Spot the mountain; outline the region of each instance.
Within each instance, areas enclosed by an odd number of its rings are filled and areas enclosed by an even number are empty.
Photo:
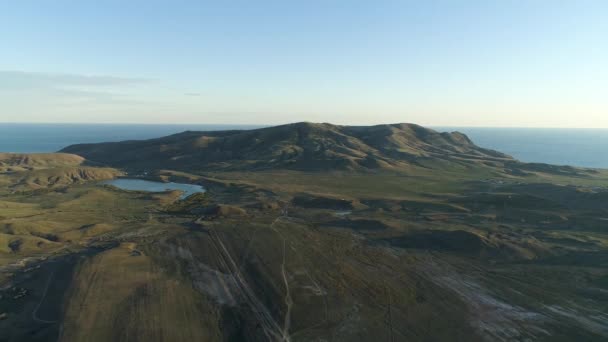
[[[413,124],[391,124],[371,126],[346,126],[302,122],[260,129],[200,132],[189,131],[157,139],[93,144],[79,144],[66,147],[61,152],[76,154],[95,162],[134,169],[183,169],[232,170],[285,169],[308,170],[388,169],[412,165],[424,165],[427,160],[456,162],[497,161],[513,161],[510,156],[476,146],[466,135],[457,132],[442,133]]]

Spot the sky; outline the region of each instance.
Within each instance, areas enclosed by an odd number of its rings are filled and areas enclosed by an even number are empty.
[[[608,127],[608,1],[511,0],[481,1],[426,0],[422,1],[295,0],[157,1],[18,0],[0,2],[0,122],[279,124],[298,121],[328,122],[339,124],[368,124],[408,122],[434,126],[533,127]]]

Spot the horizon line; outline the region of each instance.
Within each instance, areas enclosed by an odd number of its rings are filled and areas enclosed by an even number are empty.
[[[183,126],[187,125],[206,126],[249,126],[263,128],[283,125],[301,122],[324,123],[340,126],[372,126],[381,125],[400,124],[404,123],[409,124],[416,124],[424,127],[433,128],[469,128],[492,129],[565,129],[600,130],[608,130],[608,127],[576,127],[554,126],[499,126],[477,125],[460,125],[438,124],[430,124],[430,125],[407,122],[376,123],[370,124],[336,124],[328,122],[317,122],[304,120],[302,121],[294,121],[285,123],[267,124],[243,123],[195,123],[191,122],[165,123],[126,122],[6,122],[0,121],[0,125],[9,125],[13,124],[24,125],[88,125],[92,126],[97,125],[127,125],[162,126]]]

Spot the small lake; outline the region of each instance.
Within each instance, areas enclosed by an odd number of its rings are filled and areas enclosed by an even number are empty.
[[[180,200],[196,193],[205,192],[204,187],[194,184],[177,183],[169,182],[168,183],[158,182],[140,179],[119,178],[112,180],[103,182],[102,184],[106,184],[114,186],[124,190],[154,192],[162,192],[174,190],[178,190],[184,192],[180,198]]]

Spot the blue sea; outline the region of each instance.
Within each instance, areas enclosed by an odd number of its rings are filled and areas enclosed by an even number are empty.
[[[0,152],[30,153],[39,152],[55,152],[69,145],[81,143],[91,143],[149,139],[161,137],[189,130],[203,131],[258,128],[263,126],[239,125],[166,125],[142,124],[32,124],[10,123],[0,123]]]
[[[559,165],[567,165],[594,168],[608,168],[608,129],[578,129],[544,128],[476,128],[458,127],[456,128],[434,128],[441,131],[458,131],[464,133],[479,146],[499,151],[510,155],[521,161],[528,162],[535,162]]]
[[[478,128],[456,127],[434,127],[440,131],[459,131],[468,135],[477,145],[506,153],[522,161],[599,168],[608,168],[608,129],[543,129],[521,128]],[[202,130],[249,129],[262,126],[232,125],[187,125],[93,124],[0,124],[0,152],[54,152],[72,144],[155,138],[188,130]]]

